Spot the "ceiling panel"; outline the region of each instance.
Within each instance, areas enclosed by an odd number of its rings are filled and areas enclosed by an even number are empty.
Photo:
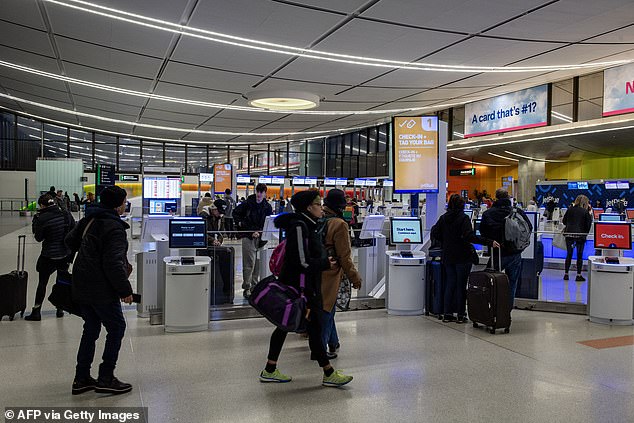
[[[0,34],[2,34],[1,43],[8,47],[26,50],[30,52],[51,56],[54,56],[48,36],[46,32],[34,30],[13,25],[4,21],[0,21]]]
[[[250,89],[251,85],[256,83],[259,79],[259,77],[230,72],[217,71],[202,67],[184,65],[179,63],[169,62],[164,71],[162,77],[162,81],[174,82],[178,82],[196,87],[201,87],[212,90],[221,90],[240,93]],[[209,92],[201,92],[198,97],[205,97],[209,98]],[[160,90],[167,90],[167,88],[159,85]]]
[[[0,45],[0,58],[4,61],[29,67],[53,73],[57,73],[59,72],[57,63],[55,59],[51,57],[46,57],[14,49]],[[0,68],[0,73],[4,72],[4,68]]]
[[[128,89],[143,92],[149,92],[151,85],[151,79],[132,76],[130,75],[123,75],[105,70],[96,69],[89,67],[77,65],[65,62],[64,67],[68,76],[77,79],[93,82],[118,88]],[[93,89],[93,93],[97,96],[103,95],[106,91],[99,89]],[[75,84],[71,84],[73,88],[79,86]]]
[[[36,28],[45,29],[45,27],[42,21],[40,13],[35,0],[3,0],[1,13],[2,19]]]

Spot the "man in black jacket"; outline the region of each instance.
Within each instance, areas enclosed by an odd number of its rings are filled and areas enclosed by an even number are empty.
[[[511,242],[506,241],[505,236],[505,218],[510,215],[513,209],[509,195],[507,191],[503,189],[498,189],[495,194],[496,200],[490,209],[484,212],[480,226],[480,232],[483,237],[497,241],[501,246],[501,264],[500,269],[504,269],[509,279],[510,305],[512,310],[513,307],[516,289],[521,275],[521,255],[522,251],[516,249]],[[521,209],[516,208],[517,211],[528,224],[532,232],[533,228],[528,218]],[[492,260],[497,263],[497,254],[492,251]]]
[[[256,193],[249,196],[246,201],[239,204],[233,212],[233,217],[239,231],[245,231],[238,234],[242,239],[243,281],[242,287],[244,291],[244,297],[248,298],[251,290],[257,283],[259,279],[257,256],[258,250],[260,246],[262,230],[265,222],[266,216],[272,215],[272,207],[265,199],[267,188],[265,184],[259,183],[256,187]]]
[[[36,265],[39,278],[38,286],[36,291],[35,302],[31,314],[24,318],[29,321],[41,321],[41,309],[46,293],[46,288],[50,277],[54,272],[68,270],[71,252],[64,242],[65,235],[75,226],[75,220],[69,212],[59,208],[54,197],[49,193],[45,193],[38,199],[39,211],[33,218],[32,229],[36,241],[42,242],[42,249]],[[63,310],[57,309],[57,317],[63,317]]]
[[[73,299],[80,304],[84,326],[83,332],[77,356],[76,373],[72,389],[73,395],[93,390],[99,393],[119,394],[129,392],[133,387],[129,384],[120,381],[113,375],[126,326],[121,307],[121,301],[132,304],[132,288],[128,279],[132,269],[127,259],[128,242],[126,232],[129,226],[119,218],[125,210],[126,202],[126,191],[115,185],[102,190],[100,207],[91,207],[86,210],[86,215],[66,238],[67,245],[78,254],[73,267]],[[98,380],[93,379],[89,373],[95,355],[95,343],[99,336],[102,324],[106,328],[107,334],[102,363],[99,368]]]

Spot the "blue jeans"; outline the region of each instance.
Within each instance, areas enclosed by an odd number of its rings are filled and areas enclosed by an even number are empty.
[[[106,329],[107,335],[101,364],[99,368],[99,379],[108,381],[114,376],[114,372],[126,326],[126,323],[122,313],[121,303],[117,302],[107,304],[92,305],[81,304],[82,317],[84,321],[83,331],[77,356],[76,379],[85,379],[90,377],[90,371],[95,353],[95,344],[100,334],[102,324]]]
[[[501,267],[504,271],[508,277],[509,281],[510,306],[513,310],[515,296],[518,283],[521,276],[522,264],[521,253],[517,253],[512,255],[502,256],[502,263]],[[495,254],[494,258],[494,262],[497,262],[497,257]],[[495,266],[493,267],[497,269],[499,267]]]
[[[321,322],[322,330],[322,342],[327,352],[328,350],[328,346],[331,346],[334,353],[334,348],[339,344],[339,340],[337,332],[334,318],[335,316],[336,306],[334,306],[331,312],[324,311],[323,309],[320,311],[319,316]]]
[[[456,311],[459,318],[466,316],[466,289],[468,277],[472,266],[471,262],[463,264],[444,264],[445,272],[444,304],[443,311],[444,315],[452,315]]]

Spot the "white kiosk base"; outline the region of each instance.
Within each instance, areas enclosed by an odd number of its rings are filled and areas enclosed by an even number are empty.
[[[367,297],[375,287],[380,280],[384,278],[385,274],[385,263],[384,259],[386,250],[386,238],[381,235],[373,239],[374,245],[366,247],[358,247],[358,270],[363,280],[361,288],[357,292],[357,297]]]
[[[618,257],[619,263],[605,263],[605,257],[599,256],[589,256],[588,261],[589,268],[588,293],[588,313],[590,321],[596,323],[616,325],[634,325],[634,258]]]
[[[387,293],[387,308],[388,314],[397,315],[422,315],[424,310],[425,262],[425,253],[418,251],[411,251],[412,257],[402,257],[399,251],[386,251],[389,260],[389,264],[386,277]]]
[[[194,264],[181,264],[181,256],[170,256],[163,259],[166,268],[165,289],[165,299],[164,320],[165,332],[187,332],[204,331],[208,329],[209,323],[210,283],[210,264],[211,260],[209,257],[199,256],[194,257]]]

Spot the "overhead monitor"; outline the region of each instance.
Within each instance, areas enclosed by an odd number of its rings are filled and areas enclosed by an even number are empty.
[[[324,180],[324,185],[327,186],[336,186],[337,182],[337,178],[327,177],[325,177]]]
[[[594,208],[593,211],[593,216],[595,220],[598,220],[600,216],[604,211],[604,209],[602,208]]]
[[[271,184],[272,182],[272,178],[273,177],[264,175],[265,176],[259,176],[258,181],[258,183],[267,184]]]
[[[622,220],[622,216],[620,214],[614,213],[601,213],[599,216],[599,221],[603,222],[606,221],[610,221],[614,222],[614,221],[618,222]]]
[[[283,176],[274,176],[270,177],[272,178],[271,184],[274,185],[284,185],[284,183],[285,181]]]
[[[471,220],[473,217],[473,210],[469,209],[465,209],[464,212],[469,218]]]
[[[317,185],[317,177],[313,177],[307,176],[304,179],[304,183],[307,185]]]
[[[608,189],[618,189],[618,185],[617,181],[605,181],[605,188]]]
[[[617,181],[617,189],[625,189],[629,190],[630,187],[629,182],[630,181]]]
[[[606,249],[631,250],[631,227],[630,223],[622,222],[595,222],[594,231],[594,249]]]
[[[264,241],[272,241],[275,239],[279,239],[279,229],[274,226],[274,220],[278,215],[270,215],[266,216],[262,234],[261,239]]]
[[[143,197],[146,199],[181,199],[181,176],[158,176],[156,177],[143,177]]]
[[[295,176],[294,178],[293,176],[292,183],[294,185],[305,185],[305,178],[303,177]]]
[[[355,178],[354,181],[354,186],[357,187],[361,187],[366,186],[366,180],[363,178]]]
[[[251,181],[250,175],[242,174],[240,174],[236,176],[236,182],[239,184],[249,184]]]
[[[206,223],[203,219],[197,218],[189,218],[187,219],[171,219],[169,222],[169,248],[176,249],[184,249],[207,248],[207,243]]]
[[[585,190],[589,189],[588,183],[587,181],[583,182],[579,181],[581,182],[577,182],[577,188],[580,190]]]
[[[365,182],[365,186],[369,187],[373,187],[377,186],[377,180],[375,179],[367,178]]]
[[[578,183],[576,182],[567,182],[568,190],[577,190],[578,188]]]
[[[150,199],[149,204],[148,215],[172,215],[177,213],[178,208],[178,204],[176,199]]]
[[[385,219],[385,215],[367,215],[364,219],[359,237],[361,239],[369,239],[376,238],[382,231],[383,226]]]
[[[434,193],[439,192],[439,173],[438,116],[424,116],[412,117],[403,116],[392,118],[393,142],[394,193],[421,193],[425,192]]]
[[[421,244],[423,241],[423,237],[422,222],[420,218],[416,217],[390,217],[390,242],[395,245],[410,244]]]
[[[390,179],[384,179],[383,182],[383,187],[393,187],[394,181]]]
[[[627,219],[631,220],[634,219],[634,209],[626,209],[626,211]]]
[[[199,181],[202,182],[213,182],[213,173],[200,173],[199,176]]]
[[[348,182],[348,179],[346,178],[337,178],[337,182],[336,185],[339,186],[347,186]]]

